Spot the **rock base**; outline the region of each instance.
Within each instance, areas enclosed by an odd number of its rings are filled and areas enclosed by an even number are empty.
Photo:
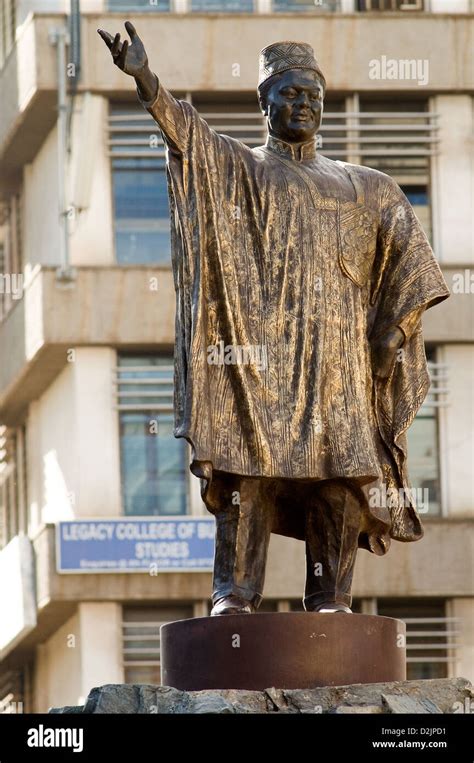
[[[107,685],[92,689],[84,706],[52,708],[50,713],[121,714],[242,714],[324,714],[328,713],[347,714],[395,714],[404,713],[415,714],[468,713],[474,702],[474,694],[470,682],[463,678],[456,678],[352,685],[311,689],[281,689],[269,688],[263,691],[231,690],[215,690],[188,692],[164,686],[140,685]]]

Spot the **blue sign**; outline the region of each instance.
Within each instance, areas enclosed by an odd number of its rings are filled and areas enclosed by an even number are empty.
[[[209,571],[213,570],[215,522],[213,517],[166,517],[148,518],[95,519],[61,522],[57,523],[56,548],[57,572],[63,573],[146,572],[150,574],[169,572]]]

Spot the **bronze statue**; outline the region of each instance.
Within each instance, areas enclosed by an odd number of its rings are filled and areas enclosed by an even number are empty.
[[[316,151],[316,134],[321,121],[326,83],[311,47],[307,43],[277,42],[261,52],[258,96],[269,129],[266,144],[255,149],[214,131],[188,102],[176,100],[150,70],[145,49],[131,22],[125,22],[132,44],[98,29],[119,69],[135,77],[139,99],[160,126],[166,145],[172,228],[172,258],[177,298],[175,361],[175,436],[186,438],[193,448],[192,472],[201,479],[203,501],[216,518],[216,550],[213,587],[213,615],[255,612],[261,601],[270,532],[306,540],[307,573],[304,606],[307,611],[350,612],[352,575],[358,546],[381,556],[387,552],[391,539],[414,542],[424,534],[408,484],[405,435],[429,387],[421,326],[421,313],[450,294],[424,233],[405,195],[389,176],[369,168],[330,160]],[[376,500],[389,492],[391,501]]]

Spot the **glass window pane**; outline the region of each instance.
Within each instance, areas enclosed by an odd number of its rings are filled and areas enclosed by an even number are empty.
[[[428,239],[431,240],[432,231],[431,230],[431,209],[427,186],[417,186],[401,186],[421,224]]]
[[[165,12],[170,11],[170,0],[108,0],[108,10],[113,11],[137,11],[141,12],[150,11],[155,11]]]
[[[113,176],[114,220],[116,256],[118,263],[125,264],[167,263],[170,259],[170,228],[166,173],[165,169],[147,170],[135,170],[114,169]]]
[[[125,515],[180,515],[186,513],[186,442],[182,439],[176,439],[173,434],[173,416],[151,411],[149,413],[133,412],[122,412],[120,416],[120,427],[123,495],[124,511]],[[153,419],[158,421],[157,433],[150,433],[150,423]]]
[[[437,425],[435,414],[427,415],[422,408],[408,431],[408,463],[411,486],[416,489],[417,504],[422,514],[439,515],[441,507],[440,494]]]
[[[254,4],[253,0],[191,0],[191,10],[195,12],[242,12],[240,13],[251,12],[254,10]]]
[[[168,356],[127,356],[119,356],[118,395],[120,414],[121,475],[124,514],[133,516],[146,515],[181,515],[187,512],[187,490],[188,458],[187,443],[182,438],[178,439],[174,437],[172,358]],[[127,411],[127,405],[134,409]],[[158,403],[160,408],[153,407]]]
[[[340,0],[273,0],[273,10],[276,12],[283,12],[320,11],[327,12],[340,10]]]

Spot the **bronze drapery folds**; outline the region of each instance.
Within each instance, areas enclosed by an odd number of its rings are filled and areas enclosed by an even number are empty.
[[[269,535],[274,532],[306,541],[307,579],[304,603],[308,610],[350,612],[352,575],[358,545],[382,556],[392,540],[414,541],[424,534],[408,483],[405,434],[428,391],[429,381],[421,329],[421,313],[450,294],[430,246],[406,197],[391,177],[369,168],[330,160],[316,151],[316,135],[321,119],[326,82],[309,44],[287,41],[265,47],[260,58],[259,100],[270,131],[265,145],[251,149],[241,141],[216,133],[189,103],[175,99],[150,70],[144,47],[132,24],[126,23],[132,44],[99,30],[117,66],[136,78],[138,98],[160,126],[166,145],[171,218],[172,260],[176,292],[175,399],[175,436],[187,438],[193,449],[192,472],[201,479],[203,500],[217,519],[212,614],[252,613],[261,601]],[[389,502],[376,499],[389,493]]]
[[[193,444],[193,473],[205,479],[204,495],[211,491],[213,470],[257,477],[309,480],[354,479],[367,490],[378,483],[408,489],[405,434],[426,394],[429,383],[419,317],[422,311],[447,297],[449,293],[428,241],[406,197],[391,178],[370,168],[331,161],[316,152],[314,139],[298,146],[270,136],[265,146],[255,149],[213,131],[188,102],[178,101],[161,85],[154,101],[142,103],[156,119],[167,142],[172,228],[173,264],[177,294],[176,339],[176,433]],[[420,539],[423,531],[415,508],[408,499],[389,507],[369,507],[359,545],[384,554],[392,537],[404,541]],[[406,336],[399,363],[396,358],[388,379],[376,379],[371,368],[371,340],[400,325]],[[303,519],[292,516],[291,498],[280,510],[274,531],[304,539]],[[254,348],[253,362],[239,362],[239,348]],[[225,363],[225,347],[238,361]]]

